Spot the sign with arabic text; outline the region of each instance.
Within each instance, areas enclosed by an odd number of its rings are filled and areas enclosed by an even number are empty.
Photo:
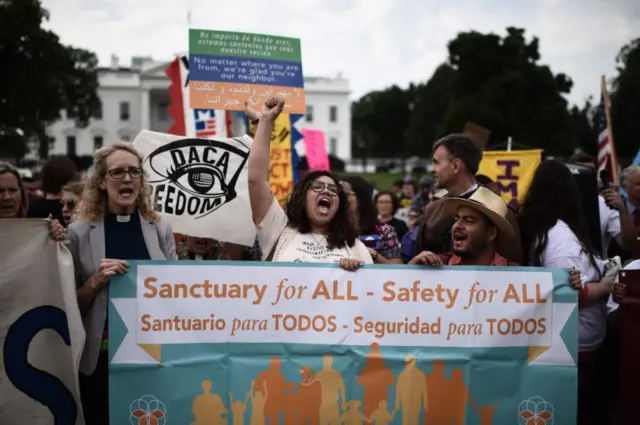
[[[210,109],[245,110],[245,101],[252,105],[261,105],[269,96],[279,96],[285,99],[284,112],[291,114],[305,114],[306,108],[303,74],[301,60],[301,47],[299,39],[259,34],[231,32],[212,30],[189,29],[189,43],[190,107],[194,109]]]
[[[110,418],[113,423],[137,423],[137,418],[154,418],[158,424],[252,424],[365,423],[403,425],[452,423],[472,425],[529,424],[542,418],[547,423],[567,424],[576,422],[577,294],[568,285],[568,270],[556,269],[499,267],[443,267],[438,269],[409,266],[365,266],[357,272],[345,272],[334,264],[211,262],[132,262],[128,273],[110,284],[109,323]]]

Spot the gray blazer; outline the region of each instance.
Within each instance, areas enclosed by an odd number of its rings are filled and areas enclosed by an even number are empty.
[[[97,270],[101,261],[105,257],[104,220],[94,221],[78,220],[70,225],[68,231],[69,248],[73,257],[75,271],[76,285],[79,289]],[[106,288],[99,292],[89,310],[84,314],[83,319],[86,335],[86,340],[79,370],[86,375],[92,374],[96,367],[106,319],[108,302],[108,293]],[[149,255],[152,260],[177,260],[175,241],[170,223],[162,219],[154,222],[140,218],[143,235]]]

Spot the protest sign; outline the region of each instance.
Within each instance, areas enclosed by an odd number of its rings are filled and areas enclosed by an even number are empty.
[[[306,108],[303,74],[301,60],[301,48],[299,39],[257,34],[193,29],[189,29],[189,45],[190,107],[196,109],[212,109],[245,110],[245,101],[252,105],[261,105],[269,96],[279,96],[285,99],[284,112],[291,114],[305,114]]]
[[[275,198],[280,204],[284,208],[294,186],[294,176],[292,150],[292,126],[291,119],[289,114],[280,114],[277,118],[273,126],[270,144],[270,164],[269,183]],[[256,132],[254,126],[250,123],[250,133]]]
[[[485,151],[477,173],[491,178],[496,183],[500,195],[507,204],[515,209],[526,194],[534,174],[541,161],[542,154],[542,150],[524,150],[520,151]]]
[[[134,141],[134,145],[144,157],[143,165],[151,188],[154,209],[171,222],[173,232],[189,236],[202,237],[249,246],[254,244],[256,231],[252,220],[248,191],[247,163],[251,142],[250,137],[204,139],[190,138],[142,130]]]
[[[64,245],[50,240],[47,221],[31,219],[1,219],[0,224],[0,313],[0,410],[0,424],[59,425],[85,425],[79,393],[78,371],[85,338],[85,333],[77,303],[73,261],[70,253]]]
[[[429,423],[488,424],[525,423],[533,417],[553,418],[556,423],[576,423],[577,294],[568,285],[568,271],[557,269],[494,267],[445,267],[434,270],[416,267],[366,266],[353,274],[331,264],[215,262],[211,263],[133,262],[128,273],[110,284],[110,413],[113,423],[126,423],[131,417],[150,416],[184,424],[232,423],[288,424],[369,422],[404,425]]]
[[[302,133],[308,166],[310,171],[317,170],[323,170],[330,171],[330,163],[326,148],[325,136],[324,132],[320,130],[302,129]]]

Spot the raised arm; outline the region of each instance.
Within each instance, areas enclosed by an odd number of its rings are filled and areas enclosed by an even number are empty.
[[[248,183],[250,203],[252,211],[253,220],[256,225],[261,224],[273,202],[274,198],[269,185],[270,155],[270,142],[274,124],[276,119],[282,111],[284,106],[284,100],[272,97],[266,100],[262,108],[262,113],[260,117],[255,136],[249,156],[248,167]]]

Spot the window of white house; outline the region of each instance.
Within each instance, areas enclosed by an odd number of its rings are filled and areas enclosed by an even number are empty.
[[[329,112],[330,118],[330,122],[337,122],[338,116],[338,110],[336,106],[330,106]]]
[[[312,122],[313,120],[313,106],[311,105],[307,105],[306,110],[306,121],[308,122]]]
[[[94,136],[93,140],[94,142],[94,150],[100,149],[103,145],[104,141],[103,136]]]
[[[123,121],[128,121],[130,118],[130,106],[129,102],[120,102],[119,106],[119,110],[120,120]]]
[[[329,154],[334,155],[338,154],[337,153],[338,143],[338,139],[334,137],[333,137],[329,139]]]
[[[76,137],[74,136],[67,136],[66,138],[67,152],[66,152],[68,156],[76,156],[76,150],[77,152],[76,145]]]
[[[157,117],[158,121],[165,122],[163,121],[168,121],[169,116],[168,114],[168,110],[169,104],[165,102],[162,102],[157,104]]]
[[[99,103],[94,114],[94,118],[98,120],[101,120],[103,117],[103,112],[102,103],[100,100]]]

